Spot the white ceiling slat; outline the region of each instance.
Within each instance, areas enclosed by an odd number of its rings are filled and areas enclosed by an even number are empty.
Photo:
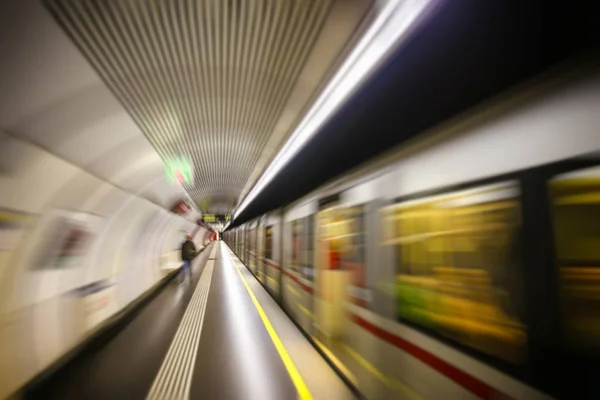
[[[184,186],[191,197],[197,202],[208,201],[231,212],[251,177],[255,175],[258,161],[270,156],[273,148],[266,148],[295,88],[305,64],[311,53],[336,0],[256,0],[250,1],[216,0],[44,0],[47,6],[126,109],[162,159],[185,156],[192,161],[195,178],[194,184]],[[325,63],[333,63],[341,48],[333,48],[323,58]]]

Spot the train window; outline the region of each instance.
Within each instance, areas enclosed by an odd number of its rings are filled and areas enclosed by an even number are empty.
[[[314,265],[313,267],[314,259],[314,213],[305,218],[307,228],[306,231],[306,238],[304,254],[304,274],[307,279],[313,280],[314,276]]]
[[[526,330],[521,317],[521,288],[518,251],[520,224],[519,191],[516,183],[504,183],[415,200],[398,203],[383,210],[383,245],[393,246],[395,251],[397,314],[399,318],[422,326],[487,354],[515,363],[523,362],[526,350]]]
[[[291,267],[303,275],[306,279],[312,279],[312,216],[308,216],[303,218],[298,219],[291,222],[292,238],[292,242]]]
[[[558,176],[550,182],[550,192],[552,196],[554,232],[558,264],[563,327],[567,343],[573,348],[577,348],[587,351],[600,349],[600,314],[596,311],[600,309],[600,168],[597,167]]]
[[[272,244],[273,236],[273,225],[270,225],[266,227],[265,232],[265,249],[264,258],[271,260],[273,259],[272,252],[273,242]]]
[[[246,265],[248,261],[249,243],[249,232],[250,231],[245,228],[244,227],[243,234],[243,260],[242,260]]]
[[[341,219],[346,222],[345,229],[342,233],[340,248],[340,253],[341,269],[344,270],[352,271],[351,279],[349,288],[351,300],[355,303],[362,305],[366,304],[365,290],[366,286],[365,257],[366,257],[365,246],[365,211],[364,206],[355,206],[341,210]]]
[[[292,269],[299,271],[301,269],[300,254],[304,239],[304,227],[303,220],[299,219],[291,222],[292,236],[292,256],[291,265]]]
[[[257,250],[256,245],[257,245],[256,238],[256,228],[254,227],[249,230],[249,238],[248,257],[248,261],[249,267],[253,269],[255,268],[256,250]]]

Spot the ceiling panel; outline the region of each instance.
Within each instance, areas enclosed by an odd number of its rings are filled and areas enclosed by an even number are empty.
[[[134,192],[141,186],[164,179],[164,171],[153,167],[154,175],[144,173],[136,179],[124,179],[123,171],[133,171],[140,160],[153,156],[160,166],[162,161],[134,121],[77,48],[38,0],[2,0],[0,4],[0,52],[2,59],[0,63],[0,129],[10,134],[41,146],[50,152],[127,191]],[[179,185],[172,185],[171,193],[178,192],[180,197],[185,198],[186,194]],[[157,203],[168,208],[170,203]]]
[[[46,0],[47,6],[129,113],[163,160],[181,157],[190,159],[196,181],[184,187],[195,201],[208,207],[234,208],[249,183],[262,171],[305,107],[342,54],[372,2],[368,1],[302,0],[260,0],[246,1],[186,0],[172,1],[150,0]],[[331,36],[332,24],[337,22],[338,34]],[[306,66],[310,66],[310,76],[305,76]],[[323,45],[325,39],[329,39],[329,45]],[[323,32],[330,32],[324,39]]]

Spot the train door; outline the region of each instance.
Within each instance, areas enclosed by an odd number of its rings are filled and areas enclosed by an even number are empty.
[[[245,263],[248,267],[250,261],[252,249],[251,230],[250,225],[247,225],[246,230],[246,244],[247,242],[246,249]]]
[[[246,226],[242,226],[241,229],[241,238],[242,244],[240,252],[240,258],[243,263],[246,263],[246,259],[247,259],[246,255],[247,251],[247,233]]]
[[[253,249],[254,251],[252,263],[253,265],[253,271],[256,277],[258,273],[259,248],[259,222],[260,221],[256,220],[253,230]]]
[[[345,313],[345,302],[351,301],[359,305],[364,306],[366,302],[366,280],[365,209],[364,205],[343,206],[336,197],[334,201],[322,203],[316,218],[317,229],[316,277],[317,296],[315,303],[316,320],[322,334],[329,338],[336,338],[341,335],[344,323]]]
[[[241,261],[244,262],[245,258],[246,246],[246,233],[245,226],[241,226],[243,227],[240,227],[240,251],[238,255]]]
[[[314,271],[313,267],[314,263],[313,250],[314,213],[310,212],[286,223],[285,236],[286,255],[284,265],[284,271],[283,282],[285,286],[284,306],[297,322],[307,333],[312,334],[314,323]]]
[[[264,252],[262,260],[262,268],[263,273],[260,278],[263,284],[267,285],[267,278],[270,274],[270,269],[273,268],[273,250],[274,232],[275,228],[273,224],[271,224],[267,216],[265,223],[267,224],[264,229]]]
[[[257,257],[257,239],[256,235],[257,229],[257,222],[252,222],[249,234],[250,243],[250,247],[248,264],[251,271],[255,276],[257,273],[256,263]]]
[[[237,230],[232,230],[231,233],[232,241],[231,248],[233,251],[233,252],[237,254],[237,244],[238,246],[237,239]]]
[[[258,223],[257,230],[257,254],[256,258],[257,278],[261,282],[263,282],[264,268],[263,258],[264,256],[264,226],[261,218]]]
[[[265,276],[267,289],[270,291],[274,298],[280,299],[281,289],[281,271],[283,262],[282,257],[283,244],[282,242],[283,218],[279,212],[268,215],[266,224],[271,227],[270,232],[265,239],[268,241],[265,257]]]

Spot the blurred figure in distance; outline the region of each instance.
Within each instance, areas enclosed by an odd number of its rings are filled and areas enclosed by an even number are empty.
[[[186,241],[182,243],[181,250],[181,257],[183,262],[181,283],[183,283],[187,274],[188,279],[191,283],[191,262],[195,257],[197,253],[196,247],[192,241],[191,235],[186,235]]]

